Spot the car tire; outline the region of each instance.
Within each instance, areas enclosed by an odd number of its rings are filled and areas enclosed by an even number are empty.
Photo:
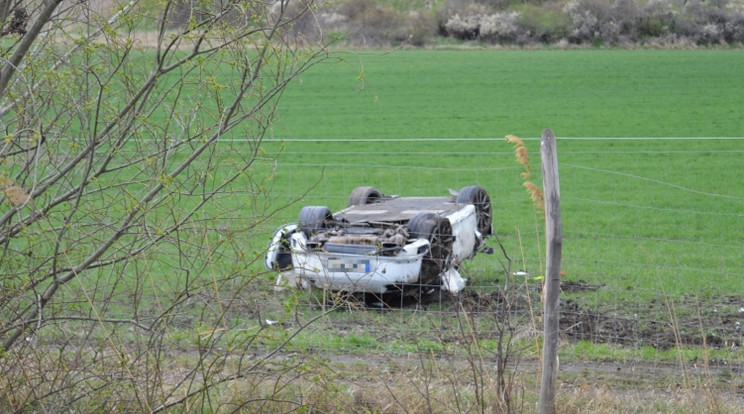
[[[302,208],[298,216],[298,228],[304,232],[309,237],[323,229],[327,228],[328,223],[330,223],[334,221],[331,211],[327,206],[307,206]]]
[[[367,186],[362,186],[354,189],[349,196],[348,205],[349,206],[363,205],[376,203],[380,201],[382,197],[382,193],[379,192],[375,187]]]
[[[448,268],[452,252],[454,240],[452,234],[452,227],[450,221],[446,218],[430,212],[417,213],[409,222],[408,227],[409,236],[413,238],[424,238],[430,241],[430,248],[423,261],[419,279],[420,283],[425,284],[440,285],[441,281],[440,275]]]
[[[483,235],[487,235],[492,234],[492,208],[490,198],[487,192],[483,187],[477,186],[468,186],[463,188],[458,192],[456,202],[462,204],[473,204],[476,210],[478,231]]]

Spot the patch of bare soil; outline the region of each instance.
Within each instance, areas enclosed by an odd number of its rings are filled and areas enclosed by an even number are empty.
[[[588,301],[583,300],[581,293],[596,291],[605,287],[580,281],[563,281],[561,288],[563,293],[570,294],[562,297],[560,307],[560,327],[566,340],[573,341],[585,340],[595,343],[609,343],[630,346],[652,346],[659,349],[667,349],[678,346],[707,347],[711,349],[731,348],[735,349],[744,346],[744,296],[735,295],[712,298],[686,297],[671,303],[661,298],[650,303],[609,304],[605,307],[597,305],[587,305]],[[530,293],[529,297],[525,294],[505,298],[502,292],[478,292],[472,288],[461,293],[459,300],[472,312],[499,312],[505,300],[509,300],[509,311],[526,315],[530,308],[537,309],[541,306],[538,290]]]
[[[563,281],[561,288],[565,295],[561,297],[560,314],[560,326],[564,338],[571,342],[586,341],[636,347],[649,346],[659,349],[668,349],[679,346],[704,347],[711,349],[735,349],[744,346],[744,296],[734,295],[714,298],[684,297],[671,303],[661,298],[648,303],[592,304],[583,298],[582,293],[594,292],[606,286],[579,281]],[[526,317],[540,314],[539,310],[541,306],[539,286],[534,286],[527,295],[523,288],[506,296],[502,290],[486,292],[474,288],[465,290],[456,295],[443,292],[422,295],[420,299],[409,296],[403,297],[392,295],[381,298],[373,295],[357,298],[368,309],[416,309],[424,311],[435,305],[437,309],[461,307],[473,314],[495,314],[506,311],[513,315]]]
[[[741,327],[744,317],[740,309],[731,305],[744,303],[744,298],[737,296],[730,296],[702,302],[698,299],[689,298],[671,308],[668,303],[653,302],[643,312],[627,313],[615,311],[611,312],[590,308],[574,299],[565,299],[561,305],[561,314],[560,325],[567,338],[575,340],[588,340],[601,343],[613,343],[636,346],[647,345],[662,349],[666,349],[677,346],[702,346],[714,349],[741,347],[744,337]]]

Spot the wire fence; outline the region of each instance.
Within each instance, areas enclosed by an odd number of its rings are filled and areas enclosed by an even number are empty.
[[[41,295],[23,304],[41,309],[19,346],[7,353],[17,359],[0,358],[0,406],[27,407],[26,401],[45,401],[46,388],[80,389],[67,396],[49,395],[61,407],[90,396],[138,398],[136,384],[172,396],[206,384],[231,384],[241,405],[245,391],[254,393],[255,401],[277,400],[276,384],[291,384],[290,396],[309,406],[335,392],[337,412],[362,412],[366,399],[388,397],[375,405],[380,411],[411,412],[510,412],[499,408],[508,395],[525,406],[533,401],[541,363],[545,250],[543,211],[525,189],[525,182],[541,185],[538,141],[526,140],[530,166],[516,162],[512,147],[501,140],[461,140],[313,141],[288,143],[271,166],[276,175],[261,181],[272,188],[240,188],[224,194],[229,216],[205,221],[216,228],[200,228],[201,221],[167,245],[112,268],[90,269],[52,305],[41,308]],[[678,406],[666,402],[687,397],[689,412],[741,412],[744,395],[744,247],[744,190],[740,178],[741,140],[558,139],[563,235],[558,378],[562,401],[574,399],[573,412],[614,412],[678,412]],[[345,208],[353,188],[370,185],[391,196],[442,196],[476,184],[490,194],[494,233],[485,244],[494,252],[481,251],[458,268],[468,284],[455,294],[427,285],[411,296],[354,295],[317,289],[299,290],[273,284],[277,275],[262,265],[267,242],[276,227],[295,221],[302,206],[326,206],[335,213]],[[267,194],[268,209],[287,206],[257,226],[266,213],[257,194]],[[442,410],[414,409],[413,397],[423,404],[442,404]],[[252,387],[244,382],[252,378],[263,385]],[[246,174],[265,174],[259,166]],[[320,390],[306,401],[311,389]],[[615,400],[603,396],[610,389]]]
[[[564,368],[579,361],[614,364],[622,376],[657,376],[653,369],[626,371],[625,366],[662,366],[685,370],[714,368],[720,380],[741,386],[744,312],[744,188],[735,171],[743,151],[740,138],[557,138],[564,238],[560,328],[563,341]],[[290,142],[279,162],[279,181],[289,197],[311,191],[301,200],[302,205],[326,205],[335,211],[345,208],[349,193],[355,186],[372,185],[384,193],[404,196],[441,195],[468,185],[481,185],[490,192],[494,211],[494,227],[498,235],[489,241],[496,254],[479,254],[461,267],[469,285],[456,295],[441,291],[418,302],[396,303],[378,310],[366,303],[342,306],[322,319],[316,335],[298,338],[307,348],[349,353],[412,351],[454,352],[464,338],[477,338],[490,350],[505,332],[524,347],[527,357],[539,357],[531,347],[539,343],[542,320],[541,283],[544,264],[544,221],[523,187],[525,167],[515,162],[512,148],[500,139],[335,141]],[[303,295],[305,313],[311,314],[332,305],[328,291]],[[530,180],[540,185],[538,142],[525,139],[531,155]],[[462,327],[463,318],[469,321],[468,329]]]

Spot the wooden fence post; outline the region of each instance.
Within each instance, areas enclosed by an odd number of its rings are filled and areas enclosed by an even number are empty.
[[[544,292],[544,339],[542,355],[542,373],[539,406],[539,414],[555,414],[555,399],[558,365],[558,356],[557,352],[559,336],[559,295],[560,291],[562,238],[557,152],[555,135],[549,128],[542,132],[540,141],[546,228],[546,266]]]

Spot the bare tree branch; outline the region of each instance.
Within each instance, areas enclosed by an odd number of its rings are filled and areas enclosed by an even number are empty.
[[[46,0],[41,11],[34,21],[31,27],[25,34],[22,39],[0,71],[0,100],[5,94],[6,88],[14,74],[21,61],[34,43],[41,32],[43,27],[48,24],[54,12],[63,0]]]
[[[261,370],[242,348],[237,355],[239,369],[224,372],[223,347],[236,343],[251,347],[261,333],[245,334],[245,318],[234,318],[253,298],[263,294],[253,283],[268,276],[254,267],[263,261],[264,242],[256,237],[267,223],[294,200],[270,195],[279,149],[266,152],[262,138],[271,131],[279,99],[292,80],[330,56],[326,43],[295,43],[289,32],[298,16],[288,14],[287,2],[237,1],[194,3],[172,0],[137,8],[138,0],[131,0],[111,10],[94,10],[89,2],[38,0],[25,4],[31,10],[28,31],[10,46],[0,74],[0,275],[0,402],[8,401],[13,411],[30,405],[52,413],[57,408],[107,411],[128,410],[149,412],[188,402],[191,396],[208,395],[215,386]],[[186,353],[196,357],[166,374],[173,353]],[[17,3],[0,1],[0,15],[6,26]],[[155,43],[140,43],[143,34],[153,34]],[[263,359],[272,358],[287,341]],[[307,327],[302,324],[286,341]],[[250,320],[261,321],[257,310]],[[308,12],[310,5],[294,11]]]

